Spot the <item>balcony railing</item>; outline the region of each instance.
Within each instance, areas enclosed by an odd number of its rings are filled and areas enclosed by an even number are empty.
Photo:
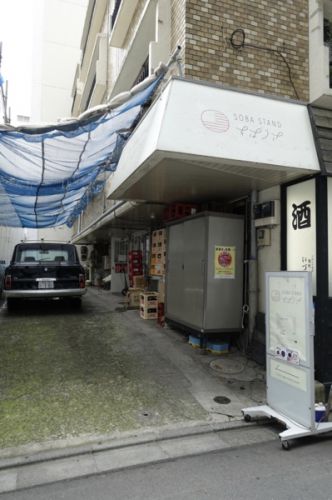
[[[329,18],[324,17],[324,30],[323,28],[324,45],[328,48],[329,54],[329,86],[331,89],[332,85],[332,24]]]
[[[141,68],[133,84],[133,86],[139,83],[144,80],[148,75],[149,77],[149,58],[148,56]]]
[[[111,16],[111,29],[112,29],[115,23],[118,13],[122,0],[115,0],[114,8],[112,13]]]

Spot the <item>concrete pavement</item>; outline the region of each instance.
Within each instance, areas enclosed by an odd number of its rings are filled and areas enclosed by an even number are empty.
[[[274,426],[263,424],[238,422],[225,424],[203,424],[181,429],[177,427],[157,429],[148,433],[142,433],[114,438],[109,437],[103,441],[92,442],[88,445],[38,452],[30,455],[2,458],[0,462],[0,493],[8,492],[43,485],[50,483],[130,468],[174,460],[180,457],[193,456],[226,449],[265,442],[278,439],[278,429]]]
[[[85,299],[82,314],[56,308],[42,310],[30,307],[10,316],[4,308],[0,313],[1,399],[0,422],[0,492],[128,467],[227,448],[277,438],[276,428],[243,423],[241,409],[265,401],[265,370],[246,358],[234,349],[230,354],[221,356],[205,355],[190,346],[183,334],[169,328],[159,328],[154,321],[140,320],[137,310],[124,310],[122,296],[115,297],[109,292],[92,288]]]

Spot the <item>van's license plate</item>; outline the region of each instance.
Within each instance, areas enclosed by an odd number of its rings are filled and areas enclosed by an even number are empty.
[[[39,280],[38,283],[38,288],[41,289],[53,289],[54,287],[54,281],[46,280]]]

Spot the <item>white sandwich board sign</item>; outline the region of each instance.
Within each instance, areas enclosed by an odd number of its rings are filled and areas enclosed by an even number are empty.
[[[300,437],[316,433],[332,431],[332,423],[315,421],[314,347],[314,313],[312,291],[312,277],[310,272],[272,272],[266,273],[266,366],[267,388],[267,405],[243,409],[243,413],[246,420],[254,416],[265,415],[276,419],[284,423],[288,429],[279,435],[284,448],[288,447],[288,439]]]

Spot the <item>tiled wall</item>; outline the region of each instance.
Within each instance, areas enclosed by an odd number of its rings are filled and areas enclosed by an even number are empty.
[[[212,81],[236,87],[240,89],[265,93],[292,98],[297,98],[291,82],[292,78],[299,99],[308,100],[308,9],[307,0],[236,0],[186,0],[185,27],[185,77]],[[235,50],[229,42],[232,33],[239,28],[245,31],[245,42],[267,49],[276,49],[281,51],[288,63],[289,69],[281,56],[274,52],[251,47]],[[242,37],[237,37],[235,41],[240,42]]]

